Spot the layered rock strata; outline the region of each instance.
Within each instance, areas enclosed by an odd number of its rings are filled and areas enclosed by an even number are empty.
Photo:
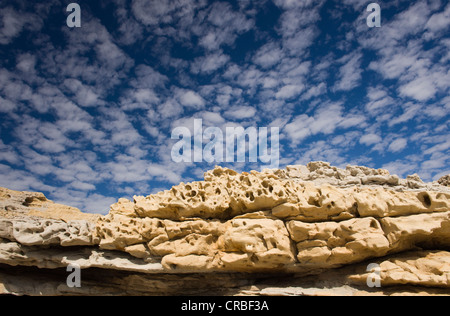
[[[339,295],[416,293],[443,294],[450,292],[449,250],[450,246],[450,188],[435,182],[426,184],[416,175],[401,179],[385,170],[351,166],[341,170],[323,162],[314,162],[304,166],[289,166],[284,170],[265,170],[261,172],[241,173],[219,167],[205,173],[204,181],[180,184],[169,190],[145,197],[136,195],[133,201],[122,199],[112,206],[108,215],[104,216],[82,213],[75,209],[48,201],[42,194],[0,189],[0,293],[64,295],[69,294],[110,295],[127,294],[147,294],[151,295],[190,294],[306,295],[335,294]],[[82,288],[70,288],[65,284],[64,269],[74,263],[82,269],[83,284]],[[366,283],[368,263],[376,263],[380,266],[381,288],[369,288]],[[100,284],[101,274],[107,280]],[[21,268],[25,273],[18,277]],[[404,290],[394,290],[399,285]],[[307,275],[316,275],[314,280]],[[47,283],[39,282],[43,277]]]

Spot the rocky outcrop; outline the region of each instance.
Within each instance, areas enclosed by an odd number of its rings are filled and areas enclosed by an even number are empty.
[[[448,175],[441,177],[438,181],[438,182],[440,185],[450,187],[450,175]]]
[[[331,294],[347,295],[368,294],[425,293],[433,294],[448,293],[450,286],[449,254],[450,244],[450,189],[435,182],[426,184],[416,175],[401,179],[386,170],[352,166],[340,169],[323,162],[314,162],[304,166],[289,166],[284,170],[266,170],[262,172],[238,173],[230,169],[218,167],[205,173],[204,181],[180,184],[169,190],[146,196],[135,196],[133,201],[122,199],[112,206],[108,215],[104,216],[83,213],[76,209],[53,203],[38,193],[18,192],[0,189],[0,293],[64,295],[77,294],[166,294],[187,294],[310,295]],[[82,284],[81,288],[69,288],[62,277],[70,264],[81,268]],[[380,267],[381,287],[370,288],[366,282],[369,276],[366,268],[372,262]],[[99,283],[99,275],[105,275],[112,281]],[[403,290],[394,290],[401,285]]]

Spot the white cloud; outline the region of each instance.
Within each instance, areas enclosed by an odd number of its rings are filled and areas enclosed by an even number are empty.
[[[205,112],[200,112],[198,113],[201,117],[203,120],[203,125],[206,126],[217,126],[225,123],[225,121],[223,117],[218,113],[207,111],[203,111]]]
[[[345,56],[345,59],[348,59],[345,64],[341,67],[339,71],[338,78],[334,86],[334,89],[340,91],[338,90],[348,91],[353,89],[360,85],[362,77],[362,68],[361,70],[362,54],[360,53],[354,53],[349,56]]]
[[[152,89],[156,87],[161,88],[169,81],[168,77],[155,70],[151,66],[141,64],[136,66],[134,72],[136,76],[131,80],[130,85],[136,88],[148,89]]]
[[[286,10],[288,10],[298,8],[305,8],[310,6],[316,2],[312,0],[296,1],[298,0],[275,0],[274,3],[278,6]]]
[[[172,11],[180,10],[183,6],[187,7],[187,1],[178,1],[156,0],[132,0],[132,10],[136,18],[141,22],[147,25],[156,25],[160,23],[170,23],[172,20]]]
[[[181,174],[175,172],[169,169],[167,165],[155,164],[150,164],[146,170],[152,177],[156,178],[156,177],[162,180],[163,179],[170,181],[172,183],[179,183],[181,180]]]
[[[392,21],[383,24],[383,32],[380,32],[379,36],[384,39],[386,44],[390,45],[398,41],[406,39],[409,35],[413,35],[422,32],[430,14],[430,8],[426,1],[419,1],[414,3],[406,10],[399,12]],[[378,45],[385,45],[381,41]]]
[[[280,3],[284,10],[279,20],[279,26],[277,32],[287,39],[288,38],[297,35],[300,30],[305,29],[305,27],[315,25],[320,19],[320,10],[324,3],[324,1],[283,1],[285,3]],[[289,3],[293,5],[285,5],[289,2]]]
[[[429,19],[426,24],[426,29],[432,32],[433,33],[435,33],[446,30],[450,25],[450,4],[448,4],[443,12],[436,13],[432,15]]]
[[[282,130],[290,141],[291,146],[297,146],[304,140],[311,136],[318,135],[337,135],[336,130],[349,130],[348,134],[353,127],[365,128],[367,124],[365,116],[354,111],[345,114],[345,109],[341,102],[327,102],[322,104],[310,115],[302,114],[293,118]],[[345,143],[349,144],[351,143],[355,144],[360,137],[358,133],[354,134]],[[341,140],[338,144],[342,144]],[[336,140],[335,136],[333,141]]]
[[[118,154],[113,162],[109,162],[104,164],[105,170],[109,175],[113,181],[120,184],[130,182],[128,183],[132,183],[142,181],[149,181],[151,178],[145,171],[149,165],[149,161],[124,154]]]
[[[36,56],[28,53],[24,54],[22,54],[17,57],[17,61],[16,68],[23,72],[28,74],[31,75],[35,73]]]
[[[45,184],[37,177],[30,173],[25,171],[14,169],[9,166],[0,163],[0,173],[3,177],[0,177],[0,186],[9,188],[9,189],[21,191],[45,191],[53,188]]]
[[[334,132],[336,128],[344,119],[342,115],[343,109],[342,105],[338,103],[331,103],[329,104],[325,104],[316,111],[314,115],[314,123],[310,127],[313,134],[323,133],[326,134],[330,134]]]
[[[216,53],[214,54],[205,56],[197,58],[191,65],[191,72],[195,74],[202,73],[209,74],[219,69],[225,65],[229,61],[230,57],[227,55],[220,53]]]
[[[84,199],[84,203],[83,204],[80,208],[84,211],[92,213],[96,213],[104,215],[108,214],[111,205],[117,202],[117,198],[105,196],[100,194],[94,193],[95,194],[90,194]]]
[[[348,5],[353,7],[355,11],[361,11],[362,9],[366,9],[368,2],[364,0],[341,0],[342,4]]]
[[[411,52],[398,52],[398,53],[387,55],[380,60],[372,61],[369,65],[369,69],[377,71],[381,73],[385,78],[390,79],[398,78],[402,75],[411,67],[415,64],[417,60],[417,56],[411,56]]]
[[[275,78],[269,77],[265,77],[262,82],[262,84],[263,88],[268,89],[275,88],[280,83]]]
[[[372,116],[376,116],[378,118],[382,117],[379,115],[382,113],[386,114],[395,104],[394,100],[388,93],[385,88],[381,86],[374,87],[369,87],[367,95],[370,101],[366,103],[365,108],[368,113]]]
[[[125,95],[125,96],[121,98],[121,109],[125,110],[148,109],[152,107],[152,105],[159,103],[160,99],[152,89],[130,89]]]
[[[19,12],[11,7],[7,7],[0,10],[0,25],[2,26],[0,29],[0,44],[9,44],[15,37],[19,36],[23,29],[35,31],[39,31],[43,25],[42,20],[40,16],[35,14],[24,12]]]
[[[398,160],[397,161],[393,161],[385,164],[383,164],[381,168],[388,170],[391,174],[396,174],[402,177],[406,177],[406,176],[411,174],[416,173],[419,168],[418,164],[414,162],[404,163],[404,161]]]
[[[343,128],[359,127],[363,127],[365,126],[366,118],[364,115],[355,113],[353,114],[349,113],[339,122],[338,127]]]
[[[70,186],[71,187],[78,190],[85,191],[91,191],[96,189],[95,185],[89,183],[77,181],[75,181],[71,183]]]
[[[115,13],[119,26],[117,32],[120,36],[116,36],[118,42],[124,45],[130,45],[135,43],[143,37],[143,26],[132,17],[132,12],[128,11],[127,1],[119,1],[115,1],[116,7]]]
[[[264,45],[258,50],[253,58],[253,62],[258,65],[264,68],[268,68],[272,67],[280,62],[283,57],[283,52],[279,46],[279,45],[273,42]]]
[[[402,104],[403,112],[404,113],[393,118],[392,117],[388,123],[389,126],[394,126],[401,123],[404,123],[416,117],[419,113],[422,106],[420,104],[416,104],[411,102],[407,102],[409,103]]]
[[[295,56],[307,56],[307,49],[314,43],[314,39],[318,36],[319,32],[318,33],[317,28],[314,24],[314,26],[307,27],[303,29],[298,30],[291,36],[283,39],[283,48],[287,49],[289,53]]]
[[[176,41],[185,42],[190,39],[194,34],[198,39],[198,44],[206,50],[213,51],[220,49],[223,45],[233,45],[238,35],[250,30],[254,26],[254,21],[242,12],[235,10],[229,3],[223,2],[214,2],[208,6],[206,1],[200,0],[180,0],[176,1],[164,0],[133,0],[132,5],[132,11],[137,20],[145,25],[153,27],[159,35],[166,36]]]
[[[305,86],[302,84],[300,85],[286,85],[279,90],[275,95],[276,98],[279,99],[290,99],[297,96],[304,90]]]
[[[264,73],[259,70],[254,66],[251,66],[246,69],[241,69],[237,68],[235,69],[238,75],[237,82],[241,87],[245,87],[254,89],[255,88],[260,84],[263,79],[264,75]],[[248,92],[251,93],[251,91]]]
[[[316,111],[313,116],[310,116],[303,114],[296,117],[290,123],[285,126],[284,130],[292,141],[292,145],[297,145],[304,139],[312,135],[323,134],[331,134],[339,127],[341,123],[345,121],[346,117],[342,115],[343,109],[342,105],[338,103],[329,103],[323,105],[318,109]],[[345,128],[345,124],[341,127]]]
[[[104,146],[130,146],[142,142],[142,137],[139,133],[137,129],[133,126],[132,121],[128,115],[120,109],[114,108],[102,108],[101,110],[104,116],[104,120],[101,121],[103,130],[109,132],[108,143]]]
[[[188,107],[192,107],[197,109],[202,108],[205,106],[205,100],[197,93],[191,90],[179,93],[179,100],[181,104]]]
[[[0,140],[0,161],[5,161],[11,164],[16,164],[20,163],[20,159],[18,154],[16,152],[13,147],[9,145],[5,145],[1,139]]]
[[[162,119],[175,118],[180,116],[183,112],[183,107],[174,99],[165,99],[167,100],[163,103],[158,104],[158,109],[157,113],[161,116]]]
[[[381,138],[379,135],[370,133],[372,134],[366,134],[361,137],[359,142],[362,144],[369,146],[372,145],[376,144],[381,142],[382,139]]]
[[[408,142],[407,143],[407,139],[403,138],[397,138],[389,145],[388,150],[391,152],[395,153],[403,151],[406,147]]]
[[[379,56],[369,64],[369,69],[379,72],[386,79],[398,79],[397,90],[401,96],[419,101],[428,101],[440,93],[446,93],[449,87],[449,76],[446,65],[446,57],[440,53],[448,50],[443,41],[434,42],[433,49],[426,48],[432,39],[444,37],[444,32],[450,24],[448,17],[450,13],[450,5],[444,5],[438,1],[418,1],[410,5],[406,10],[398,12],[392,19],[384,22],[379,32],[375,32],[371,37],[361,35],[366,30],[360,29],[358,40],[364,48],[371,49]]]
[[[327,91],[327,87],[326,83],[322,82],[317,85],[310,87],[307,92],[302,95],[302,99],[305,100],[307,100],[313,97],[316,97],[320,95],[325,95],[325,94]]]
[[[16,108],[15,104],[9,100],[5,99],[4,98],[0,96],[0,112],[5,113],[11,112],[12,111]]]
[[[246,119],[255,117],[257,111],[256,111],[255,107],[247,106],[234,106],[227,110],[224,114],[225,117],[236,120]]]
[[[424,101],[429,99],[433,97],[437,92],[437,90],[431,78],[425,77],[420,77],[416,79],[399,87],[400,94],[406,96],[413,98],[419,101]]]
[[[254,21],[246,15],[241,12],[233,10],[232,6],[228,3],[224,2],[214,2],[208,9],[206,23],[200,24],[198,31],[203,35],[199,42],[204,48],[211,50],[219,49],[223,44],[232,45],[235,41],[238,35],[248,31],[253,27]]]
[[[85,85],[80,81],[76,79],[66,79],[63,84],[70,91],[75,94],[75,100],[78,105],[85,107],[89,107],[96,106],[104,104],[104,101],[100,100],[100,96],[95,93],[91,87]]]

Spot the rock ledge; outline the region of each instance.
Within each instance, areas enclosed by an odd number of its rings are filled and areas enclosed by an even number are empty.
[[[323,162],[313,162],[305,166],[289,166],[283,170],[266,170],[262,172],[238,173],[230,169],[218,167],[205,173],[204,181],[180,184],[169,190],[146,196],[135,196],[133,201],[122,199],[112,206],[107,216],[83,213],[76,209],[49,201],[42,193],[20,192],[0,188],[0,294],[33,295],[195,295],[210,294],[225,295],[344,295],[449,294],[450,285],[450,188],[443,182],[424,183],[416,174],[403,179],[385,170],[354,166],[340,169]],[[68,264],[81,267],[82,287],[71,288],[66,283]],[[379,267],[380,287],[371,288],[366,281],[374,275],[366,269],[371,263]]]

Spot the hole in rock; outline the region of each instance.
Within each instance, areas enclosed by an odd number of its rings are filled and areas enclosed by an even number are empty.
[[[376,220],[372,220],[370,224],[370,227],[376,229],[379,227],[378,222]]]
[[[425,207],[429,208],[431,205],[432,204],[430,196],[429,197],[428,193],[422,193],[424,194],[420,194],[418,198],[419,198],[419,199]]]

